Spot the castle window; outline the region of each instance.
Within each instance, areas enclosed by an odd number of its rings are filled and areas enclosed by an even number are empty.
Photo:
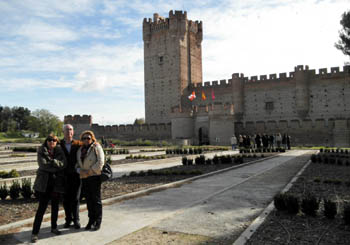
[[[274,108],[274,103],[272,102],[266,102],[265,105],[265,109],[268,110],[273,110]]]
[[[164,60],[164,57],[163,56],[159,56],[158,59],[159,66],[160,65],[162,65]]]

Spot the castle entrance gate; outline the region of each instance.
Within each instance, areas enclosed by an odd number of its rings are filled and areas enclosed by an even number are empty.
[[[199,127],[198,135],[198,139],[199,145],[209,145],[209,139],[208,128],[206,127],[201,127],[200,129]]]

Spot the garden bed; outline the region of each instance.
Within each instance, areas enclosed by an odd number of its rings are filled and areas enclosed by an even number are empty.
[[[297,197],[301,200],[307,196],[315,195],[320,202],[315,217],[306,215],[300,211],[296,216],[283,211],[278,211],[274,209],[246,244],[267,244],[324,244],[350,244],[350,226],[345,225],[343,217],[344,206],[350,203],[350,166],[345,165],[343,159],[340,163],[335,153],[336,160],[332,161],[327,161],[328,163],[314,162],[309,165],[287,193]],[[337,205],[337,214],[334,219],[329,219],[324,216],[324,199],[333,200]]]
[[[203,174],[230,167],[236,164],[229,164],[194,165],[186,166],[181,165],[174,167],[158,170],[148,171],[141,174],[137,172],[132,173],[131,176],[125,176],[102,183],[102,199],[114,197],[160,185],[192,177],[196,175]],[[0,200],[0,213],[2,214],[0,217],[0,225],[2,225],[29,218],[34,216],[37,208],[38,202],[35,198],[27,199],[19,198],[21,199],[13,200],[8,198],[5,200]],[[262,157],[256,158],[250,157],[244,159],[244,163],[260,159]],[[50,208],[46,211],[50,213]],[[62,209],[62,205],[60,205],[60,209]]]

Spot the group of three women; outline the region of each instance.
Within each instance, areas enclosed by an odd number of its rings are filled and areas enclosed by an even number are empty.
[[[70,125],[64,125],[64,132],[65,138],[60,142],[58,138],[52,134],[48,136],[42,145],[38,150],[38,162],[39,166],[34,184],[34,188],[39,200],[39,204],[33,225],[31,241],[36,242],[45,211],[46,211],[49,201],[51,201],[51,232],[57,235],[61,234],[57,227],[57,222],[60,196],[64,195],[64,205],[66,217],[65,229],[70,226],[72,220],[76,229],[80,229],[79,216],[79,199],[81,182],[83,189],[87,204],[89,221],[85,228],[87,230],[99,230],[101,225],[102,219],[101,184],[101,171],[104,164],[104,153],[102,147],[97,141],[92,131],[84,131],[81,135],[77,150],[73,152],[74,142],[72,139],[73,133],[73,127]],[[77,190],[72,194],[76,197],[70,198],[68,194],[73,189]],[[79,180],[74,180],[75,176]]]

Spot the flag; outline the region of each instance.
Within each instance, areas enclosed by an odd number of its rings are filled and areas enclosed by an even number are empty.
[[[189,101],[192,101],[196,98],[195,91],[193,91],[191,95],[187,97],[191,100]]]
[[[202,100],[206,100],[206,96],[204,92],[202,90]]]
[[[211,93],[212,100],[215,100],[214,90],[212,88]]]

